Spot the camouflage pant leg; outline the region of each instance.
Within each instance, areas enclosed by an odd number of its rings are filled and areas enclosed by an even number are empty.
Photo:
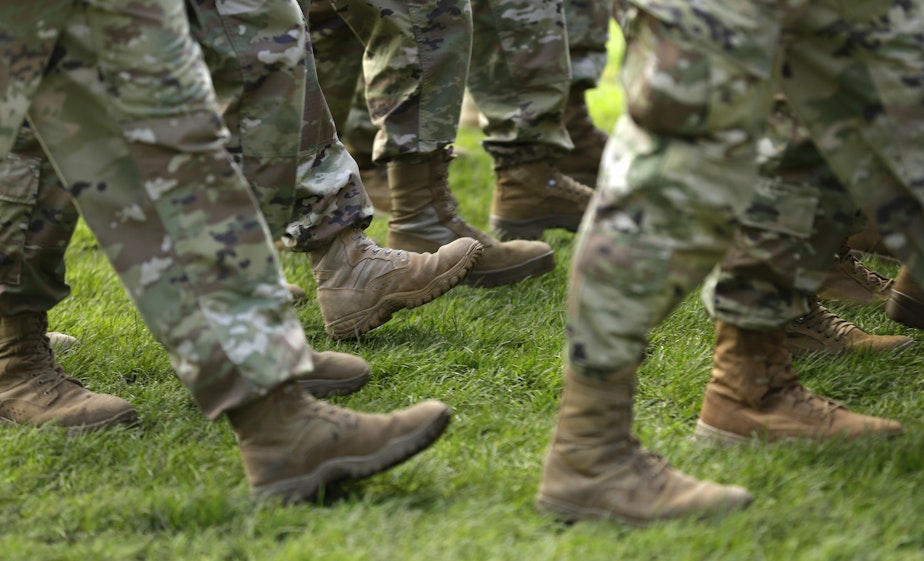
[[[307,13],[311,41],[319,80],[337,129],[345,138],[348,115],[362,83],[362,62],[364,50],[363,44],[328,0],[313,0]],[[364,96],[362,96],[362,110],[368,115]],[[371,154],[371,142],[368,149]]]
[[[309,56],[306,61],[305,109],[302,120],[295,197],[292,214],[281,238],[283,243],[291,250],[305,252],[323,246],[345,229],[355,225],[365,228],[371,221],[374,210],[360,179],[358,166],[341,142],[319,81],[314,56]],[[309,0],[300,0],[302,11],[307,17],[309,13]]]
[[[220,105],[226,108],[223,115],[231,136],[227,147],[239,161],[274,236],[279,237],[292,215],[301,122],[305,99],[307,34],[302,13],[295,0],[261,0],[243,5],[213,0],[187,2],[194,14],[193,32],[203,49]]]
[[[178,0],[135,0],[129,7],[102,1],[78,4],[59,41],[59,55],[45,76],[30,109],[30,120],[88,223],[155,337],[167,347],[176,373],[209,419],[264,393],[294,375],[310,372],[312,364],[302,328],[293,312],[268,231],[244,179],[222,145],[227,137],[199,48],[191,38],[183,4]]]
[[[756,58],[743,66],[732,58],[683,44],[675,29],[666,27],[648,17],[638,17],[628,25],[627,57],[622,68],[628,111],[619,121],[603,155],[600,180],[581,227],[574,260],[569,300],[568,361],[577,371],[590,376],[605,377],[641,362],[650,331],[700,282],[726,252],[736,232],[735,219],[749,199],[757,179],[755,141],[760,132],[760,116],[767,113],[773,90],[766,85],[773,68],[773,51],[751,47]],[[740,14],[739,24],[756,28],[775,25],[773,18],[763,13]],[[760,34],[747,34],[751,40]]]
[[[366,100],[372,121],[379,129],[373,149],[374,158],[382,162],[401,155],[436,152],[455,141],[471,42],[471,9],[468,0],[429,0],[422,2],[403,0],[377,0],[370,2],[355,0],[331,0],[339,14],[364,44],[363,71],[366,87]]]
[[[924,42],[920,32],[924,24],[924,4],[919,0],[895,2],[816,3],[794,22],[787,54],[787,71],[782,80],[783,88],[795,112],[806,125],[833,170],[850,191],[867,216],[874,220],[886,243],[919,280],[924,280],[924,97]]]
[[[570,85],[571,73],[564,17],[561,0],[473,0],[474,34],[471,65],[467,84],[474,101],[486,119],[484,148],[494,158],[495,166],[503,167],[546,158],[558,159],[572,149],[573,145],[563,124],[563,113]]]
[[[565,12],[567,23],[568,46],[572,73],[571,84],[586,89],[595,88],[608,60],[607,43],[609,39],[609,27],[612,17],[612,0],[564,0]]]
[[[0,159],[0,233],[0,316],[10,316],[25,312],[46,312],[69,295],[70,290],[65,281],[64,254],[79,218],[70,196],[60,183],[55,172],[30,128],[23,126],[12,150],[6,159]]]
[[[0,86],[0,159],[4,159],[12,149],[21,126],[25,119],[31,97],[40,82],[43,71],[51,55],[58,36],[71,11],[71,0],[36,0],[31,2],[7,2],[0,6],[0,23],[4,31],[0,36],[0,78],[4,82]]]
[[[775,329],[808,312],[807,300],[817,291],[832,263],[832,257],[849,235],[856,232],[865,220],[845,188],[833,174],[805,131],[791,114],[786,103],[781,98],[770,120],[769,135],[761,142],[761,180],[756,187],[756,195],[742,217],[743,225],[734,244],[719,267],[708,278],[702,292],[703,301],[712,317],[747,329],[758,330]]]

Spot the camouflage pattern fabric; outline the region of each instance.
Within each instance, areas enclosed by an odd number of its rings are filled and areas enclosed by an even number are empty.
[[[708,277],[702,291],[702,299],[711,317],[751,330],[764,330],[778,328],[808,312],[807,301],[816,293],[832,263],[832,255],[843,246],[847,237],[863,229],[866,220],[846,189],[834,175],[802,126],[796,120],[784,98],[780,95],[769,122],[768,134],[759,144],[760,180],[756,186],[754,198],[745,211],[741,229],[724,260]]]
[[[428,0],[424,2],[410,2],[406,0],[377,0],[370,2],[351,0],[331,0],[330,7],[313,6],[308,16],[327,23],[320,31],[313,31],[312,40],[318,44],[319,73],[328,95],[341,95],[341,102],[352,100],[358,78],[365,79],[367,109],[377,133],[372,152],[375,159],[382,162],[404,155],[437,152],[455,141],[472,40],[471,7],[468,0]],[[349,61],[344,65],[345,54],[356,56],[351,49],[346,54],[338,51],[339,45],[351,45],[351,40],[345,36],[351,30],[366,48],[360,74],[351,74],[359,69]],[[333,24],[334,13],[348,25],[349,29]],[[300,0],[307,12],[309,0]],[[339,112],[341,118],[345,117],[343,107]]]
[[[574,147],[563,123],[564,109],[570,87],[571,68],[562,0],[472,0],[474,27],[472,61],[467,84],[474,101],[487,121],[483,146],[492,157],[497,169],[543,159],[558,159]]]
[[[612,9],[613,3],[609,0],[563,0],[567,25],[567,36],[571,67],[571,85],[588,89],[596,87],[608,61],[607,45],[609,38],[609,26],[613,16]]]
[[[29,121],[155,338],[168,349],[174,369],[206,416],[214,419],[228,409],[258,397],[285,380],[313,370],[303,329],[294,315],[268,229],[241,172],[223,146],[228,138],[200,49],[191,36],[184,4],[176,0],[136,0],[129,4],[114,2],[60,2],[57,8],[65,13],[66,23],[55,43],[55,54],[31,97]],[[1,36],[14,35],[12,28],[33,26],[37,14],[3,12]],[[30,50],[32,37],[21,37],[16,51],[41,56],[41,49]],[[0,91],[23,91],[6,83],[15,78],[5,74]]]
[[[291,0],[265,0],[242,10],[222,1],[202,0],[188,6],[194,17],[193,31],[204,51],[231,136],[227,144],[247,177],[275,238],[283,238],[294,250],[307,251],[327,242],[352,224],[368,224],[373,211],[359,180],[356,166],[339,141],[329,116],[324,118],[324,102],[310,60],[306,60],[306,39],[301,9]],[[0,218],[7,224],[18,224],[0,232],[0,313],[11,315],[25,311],[47,311],[70,293],[64,279],[63,254],[75,226],[77,213],[33,136],[25,132],[0,171],[0,183],[7,195],[0,195]],[[12,57],[10,63],[37,65],[36,75],[42,69],[40,57]]]
[[[756,150],[777,92],[783,92],[833,171],[867,215],[875,219],[887,243],[921,281],[924,277],[924,187],[922,73],[922,6],[920,0],[890,2],[817,0],[810,2],[635,0],[636,12],[627,18],[627,54],[623,69],[627,108],[604,154],[600,183],[583,222],[574,262],[570,308],[568,362],[585,375],[604,376],[638,363],[644,355],[648,334],[711,270],[734,240],[736,219],[752,200],[757,180]]]

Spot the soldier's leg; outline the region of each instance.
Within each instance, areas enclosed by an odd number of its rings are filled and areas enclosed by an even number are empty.
[[[178,377],[189,388],[204,414],[213,419],[227,413],[236,431],[248,477],[255,492],[299,499],[313,495],[319,487],[335,479],[368,476],[412,456],[437,438],[448,420],[446,407],[432,402],[387,417],[359,415],[320,405],[291,381],[312,369],[310,349],[291,307],[267,229],[244,179],[221,144],[226,134],[199,50],[190,37],[183,4],[170,0],[134,2],[129,12],[89,3],[77,6],[60,41],[61,55],[47,72],[30,108],[30,119],[54,163],[155,337],[167,347]],[[318,433],[329,433],[319,425],[341,424],[337,443]],[[344,431],[341,420],[353,415],[349,430]],[[352,458],[349,466],[340,465],[344,456]]]
[[[708,56],[679,42],[664,25],[644,15],[633,24],[623,74],[629,111],[622,118],[605,151],[600,182],[580,228],[574,259],[569,296],[568,348],[564,391],[556,431],[546,462],[538,505],[568,518],[613,518],[631,523],[732,509],[749,503],[749,495],[742,489],[693,480],[646,453],[632,434],[632,405],[636,371],[644,356],[650,333],[700,281],[723,256],[735,233],[734,220],[756,178],[754,141],[769,98],[765,75],[720,55]],[[773,18],[760,13],[760,25],[774,25]],[[703,76],[720,76],[724,79],[706,85]],[[775,44],[769,43],[765,52],[771,58]]]
[[[607,43],[609,39],[609,27],[613,19],[612,9],[613,3],[609,0],[564,0],[571,71],[571,83],[564,115],[564,124],[575,147],[558,161],[559,170],[591,188],[595,186],[602,153],[607,139],[607,134],[595,125],[589,113],[586,96],[589,90],[596,88],[608,60]]]
[[[560,227],[575,232],[592,193],[590,188],[561,173],[555,162],[574,147],[564,125],[564,114],[571,78],[571,71],[564,15],[559,2],[527,2],[520,0],[473,0],[474,38],[468,88],[484,119],[484,148],[492,157],[497,178],[490,215],[491,226],[502,239],[536,239],[547,229]]]
[[[55,173],[30,129],[24,125],[20,131],[12,152],[0,162],[0,212],[4,224],[0,244],[3,257],[0,267],[0,418],[9,422],[33,425],[48,423],[71,427],[99,427],[136,420],[136,413],[127,401],[111,396],[98,394],[85,390],[81,382],[66,375],[55,359],[54,344],[63,335],[47,333],[48,311],[70,293],[65,280],[64,254],[77,223],[78,215],[68,194],[58,181]]]
[[[744,225],[723,262],[711,275],[703,290],[703,301],[713,318],[749,330],[773,330],[784,326],[786,333],[785,344],[790,351],[840,352],[862,350],[882,351],[906,349],[913,341],[905,336],[870,336],[853,324],[835,315],[819,304],[816,294],[832,269],[852,265],[867,279],[880,279],[881,301],[885,300],[890,281],[865,270],[842,246],[862,215],[845,188],[831,172],[804,130],[793,117],[784,99],[779,98],[771,118],[768,134],[761,143],[761,180],[756,189],[756,195],[743,216]],[[831,258],[838,252],[845,254],[835,264]],[[872,292],[867,289],[866,296],[872,299]]]
[[[364,70],[367,103],[372,120],[379,128],[373,151],[375,161],[386,163],[391,199],[392,218],[389,223],[388,247],[417,252],[432,252],[461,238],[476,238],[484,247],[482,256],[463,282],[476,286],[486,287],[509,284],[550,271],[555,265],[553,250],[546,243],[522,241],[503,243],[474,228],[456,214],[457,203],[449,189],[448,169],[451,156],[447,148],[455,139],[471,40],[470,6],[467,0],[425,3],[389,0],[371,3],[351,0],[337,1],[333,5],[365,45]]]

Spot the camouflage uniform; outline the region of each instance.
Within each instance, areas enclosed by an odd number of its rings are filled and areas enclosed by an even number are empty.
[[[760,144],[760,180],[756,186],[754,199],[748,206],[742,218],[742,227],[724,260],[709,276],[702,292],[703,301],[712,317],[746,329],[761,330],[776,328],[808,312],[806,301],[817,293],[832,262],[832,257],[841,247],[848,236],[862,229],[865,219],[845,188],[834,175],[802,126],[796,120],[781,96],[771,117],[768,134]]]
[[[282,237],[294,250],[309,251],[353,224],[367,224],[373,214],[358,179],[357,167],[338,140],[309,59],[305,60],[301,12],[293,2],[276,0],[261,3],[245,11],[228,10],[226,4],[204,1],[193,5],[194,34],[204,49],[221,107],[227,107],[223,115],[232,133],[227,145],[250,182],[275,239]],[[4,315],[47,310],[69,294],[64,279],[63,255],[76,223],[77,213],[29,129],[18,138],[9,165],[19,162],[23,165],[0,178],[7,192],[1,211],[7,223],[19,222],[29,227],[5,229],[0,240],[3,258],[0,264],[0,306]],[[228,29],[243,29],[245,33],[229,34]]]
[[[422,84],[416,67],[404,60],[394,46],[367,48],[363,67],[368,88],[365,92],[373,123],[381,128],[372,154],[376,161],[386,161],[401,154],[434,151],[455,141],[467,68],[469,89],[487,119],[485,148],[497,160],[517,162],[559,157],[573,147],[561,121],[571,75],[562,7],[559,1],[528,2],[504,0],[455,1],[449,8],[444,2],[425,3],[418,14],[397,3],[332,2],[338,12],[365,42],[368,38],[398,42],[398,36],[384,33],[385,22],[413,29],[422,40],[407,45],[404,51],[416,53],[421,46],[433,47],[428,56],[446,66],[427,65]],[[320,77],[327,92],[340,92],[339,100],[354,100],[347,122],[340,129],[347,131],[352,144],[363,145],[360,131],[370,131],[361,98],[346,97],[360,76],[353,76],[339,63],[343,45],[351,43],[325,6],[314,6],[311,19],[325,22],[320,28],[312,26],[313,40],[319,45]],[[412,101],[433,102],[420,108],[420,124],[404,114]],[[406,68],[408,72],[388,74],[389,80],[375,78],[380,71]],[[379,5],[389,7],[388,18],[375,15]],[[363,27],[361,21],[377,21],[378,28]],[[468,52],[479,64],[468,68]],[[344,105],[333,113],[343,115]],[[400,78],[408,78],[407,85],[401,85]],[[472,11],[473,23],[469,23],[468,11]]]
[[[571,84],[586,89],[595,87],[608,62],[607,44],[609,39],[609,26],[612,19],[612,2],[605,0],[564,0],[564,5],[567,24],[568,43],[572,77]]]
[[[363,97],[358,97],[355,119],[367,120],[371,114],[371,125],[359,125],[365,131],[377,130],[373,152],[376,160],[386,161],[405,154],[437,152],[455,141],[472,39],[471,6],[467,0],[417,3],[398,1],[359,2],[351,0],[332,0],[329,5],[317,1],[309,7],[307,0],[302,0],[303,8],[308,15],[313,40],[318,46],[317,56],[320,77],[329,98],[336,98],[334,115],[346,119],[347,107],[362,80],[368,85],[368,108],[363,106]],[[351,126],[339,120],[345,131]],[[360,55],[363,44],[367,56]]]
[[[70,187],[70,192],[155,337],[168,348],[176,373],[209,419],[264,394],[284,381],[311,372],[312,364],[302,328],[294,315],[266,225],[245,180],[223,146],[228,137],[199,47],[191,38],[184,3],[173,0],[150,0],[125,6],[109,3],[35,3],[13,7],[2,20],[18,24],[3,29],[4,56],[3,115],[21,123],[25,111],[55,166]],[[41,180],[34,161],[23,161],[19,155],[3,153],[4,178],[24,173]],[[303,56],[304,35],[294,28],[292,59],[296,64]],[[57,22],[56,29],[35,31],[35,22]],[[34,190],[21,198],[29,205],[34,199]],[[4,183],[4,193],[22,193]],[[4,134],[3,140],[9,148],[12,139]],[[34,189],[38,181],[22,182]]]
[[[924,266],[919,256],[924,242],[920,155],[922,92],[915,85],[922,76],[919,2],[884,3],[791,2],[787,4],[713,1],[695,8],[684,2],[637,2],[638,12],[630,17],[624,78],[628,108],[607,150],[600,188],[585,221],[576,255],[571,310],[569,362],[587,375],[639,362],[650,330],[718,263],[735,234],[733,223],[752,199],[752,186],[757,185],[756,144],[779,85],[834,172],[869,216],[874,217],[886,241],[920,278],[924,278]]]

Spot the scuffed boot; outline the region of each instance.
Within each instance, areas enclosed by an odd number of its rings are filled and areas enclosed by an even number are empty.
[[[565,126],[574,145],[573,150],[557,161],[557,167],[564,174],[583,184],[592,188],[596,186],[598,172],[604,148],[609,136],[595,125],[589,113],[586,101],[586,88],[582,86],[573,86],[569,94],[564,116]]]
[[[494,191],[490,216],[491,227],[500,239],[538,239],[546,229],[561,228],[571,232],[576,232],[593,193],[591,188],[563,174],[553,165],[546,161],[535,161],[515,166],[497,169],[497,183]]]
[[[317,296],[327,333],[337,339],[357,337],[386,322],[395,312],[420,306],[443,294],[458,284],[477,262],[482,250],[481,244],[472,238],[460,238],[431,254],[409,252],[380,247],[357,226],[345,230],[326,247],[308,253],[317,285]]]
[[[886,305],[886,315],[892,320],[912,328],[924,329],[924,290],[911,275],[906,267],[902,266],[893,285],[890,297]]]
[[[318,398],[348,395],[354,393],[360,389],[368,382],[371,372],[371,367],[365,360],[357,356],[333,351],[318,352],[311,350],[311,357],[314,367],[313,372],[307,376],[296,380],[300,387]]]
[[[901,352],[914,344],[914,339],[900,335],[870,335],[854,324],[836,315],[814,300],[814,304],[810,306],[809,313],[792,321],[785,326],[785,346],[791,353],[806,352],[821,352],[835,354],[858,351],[878,352]]]
[[[766,332],[744,330],[720,321],[716,325],[716,342],[711,380],[708,384],[695,435],[700,438],[731,444],[743,443],[753,438],[765,438],[769,441],[794,438],[824,439],[838,437],[854,438],[868,434],[898,435],[903,433],[902,425],[894,421],[855,413],[831,399],[813,394],[802,386],[796,373],[792,371],[790,354],[782,344],[785,336],[782,330]]]
[[[518,240],[501,242],[472,227],[456,214],[457,202],[448,188],[448,167],[452,157],[449,152],[440,152],[422,160],[414,161],[393,161],[388,164],[389,181],[392,192],[393,214],[389,223],[388,246],[413,251],[433,251],[443,245],[464,236],[475,238],[484,246],[482,257],[462,283],[478,287],[492,287],[511,284],[530,278],[540,276],[554,269],[555,259],[553,249],[545,242]]]
[[[137,414],[130,404],[121,398],[89,391],[78,380],[66,375],[55,359],[47,337],[47,314],[31,312],[9,317],[0,317],[0,421],[29,425],[55,424],[66,427],[92,429],[122,423],[130,423],[137,420]]]
[[[742,508],[751,502],[751,496],[744,488],[696,480],[675,469],[657,455],[642,449],[631,432],[634,368],[616,381],[597,381],[566,370],[564,391],[554,437],[546,459],[541,486],[537,499],[537,507],[567,521],[586,519],[610,519],[633,525],[641,525],[661,519],[714,514]]]
[[[867,267],[849,252],[849,248],[843,248],[838,254],[834,265],[828,270],[824,281],[818,293],[819,298],[837,300],[859,305],[866,305],[884,302],[888,299],[894,281],[882,276]]]
[[[450,416],[448,408],[438,401],[426,401],[406,409],[387,414],[365,414],[344,409],[316,400],[292,382],[281,385],[262,398],[228,412],[228,418],[237,436],[243,463],[253,495],[257,498],[277,496],[287,502],[310,500],[325,486],[345,479],[361,479],[386,470],[416,455],[438,439],[448,424]]]

